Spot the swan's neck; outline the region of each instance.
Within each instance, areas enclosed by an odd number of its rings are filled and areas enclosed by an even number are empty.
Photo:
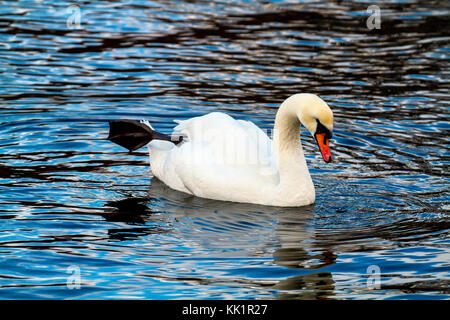
[[[278,187],[278,193],[283,195],[283,197],[289,196],[293,198],[304,198],[310,201],[310,203],[314,202],[315,193],[314,188],[304,156],[302,145],[300,139],[300,122],[297,114],[298,106],[288,99],[280,107],[276,116],[274,130],[274,150],[276,154],[279,175],[280,181]]]

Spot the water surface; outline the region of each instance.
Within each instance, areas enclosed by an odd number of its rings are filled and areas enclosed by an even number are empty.
[[[122,2],[96,1],[2,1],[0,10],[0,299],[180,299],[446,299],[450,298],[449,202],[449,71],[450,44],[449,7],[440,1],[423,4],[413,1],[376,2],[381,8],[381,29],[367,29],[369,1],[337,1],[332,4],[316,1],[285,2],[227,1],[135,1]],[[305,134],[301,138],[317,193],[315,205],[298,208],[277,208],[200,199],[168,189],[151,174],[145,147],[132,154],[105,139],[108,133],[108,120],[121,118],[148,119],[159,131],[170,133],[177,120],[221,110],[239,119],[249,120],[270,131],[278,105],[291,94],[310,91],[321,96],[335,112],[335,131],[331,146],[335,161],[325,165],[312,138]]]

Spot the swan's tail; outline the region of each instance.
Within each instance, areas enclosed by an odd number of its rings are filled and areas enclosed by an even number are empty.
[[[183,137],[174,137],[161,133],[156,132],[150,124],[146,120],[141,121],[124,119],[119,120],[113,120],[109,121],[110,127],[109,135],[107,139],[129,150],[130,152],[135,150],[144,146],[152,140],[156,139],[170,141],[176,144],[180,143],[183,139]]]

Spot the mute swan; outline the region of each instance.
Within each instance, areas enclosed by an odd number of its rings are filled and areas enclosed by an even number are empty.
[[[309,173],[300,140],[300,124],[303,124],[315,139],[326,163],[330,162],[332,158],[329,147],[329,140],[332,136],[333,124],[333,113],[327,104],[315,94],[300,93],[287,98],[278,109],[275,120],[273,140],[252,122],[234,119],[227,114],[215,112],[183,121],[175,121],[179,124],[173,129],[176,135],[170,136],[156,132],[147,121],[123,120],[110,120],[110,131],[108,139],[132,151],[149,143],[148,147],[152,173],[170,188],[200,197],[219,200],[277,206],[300,206],[312,204],[315,200],[315,189]]]

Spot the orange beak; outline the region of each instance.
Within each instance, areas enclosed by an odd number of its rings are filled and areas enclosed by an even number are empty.
[[[328,140],[325,133],[317,133],[316,135],[315,133],[315,138],[319,147],[320,150],[323,158],[326,163],[327,163],[331,162],[332,158],[332,157],[329,146],[329,138]]]

